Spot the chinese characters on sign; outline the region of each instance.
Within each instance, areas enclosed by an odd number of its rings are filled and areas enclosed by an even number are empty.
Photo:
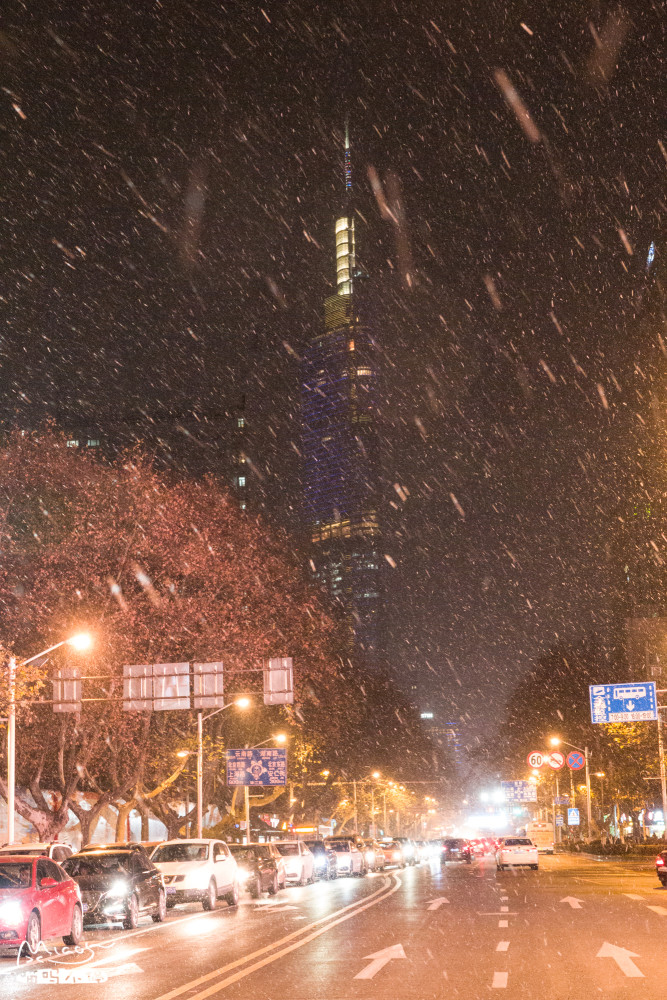
[[[501,787],[504,794],[505,801],[510,802],[537,802],[537,790],[535,785],[531,782],[520,780],[515,781],[501,781]]]
[[[640,682],[638,683],[595,685],[589,687],[591,714],[592,722],[602,724],[657,720],[657,702],[655,682]]]
[[[227,785],[236,786],[286,786],[287,773],[287,749],[263,748],[261,749],[230,749],[226,751]]]

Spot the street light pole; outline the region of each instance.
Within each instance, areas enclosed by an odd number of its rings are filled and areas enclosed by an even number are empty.
[[[663,734],[662,731],[662,722],[659,706],[657,714],[658,747],[659,755],[659,767],[661,786],[662,800],[663,822],[667,826],[667,785],[665,763]]]
[[[16,741],[15,725],[16,719],[16,658],[11,656],[9,662],[9,696],[7,742],[7,841],[10,845],[14,843],[15,829],[15,763]]]
[[[591,800],[591,786],[590,779],[589,756],[588,746],[584,748],[585,760],[585,771],[587,802],[587,827],[589,839],[592,835]]]
[[[203,833],[203,730],[203,716],[200,710],[197,715],[197,764],[196,773],[197,795],[197,835],[198,839],[202,839]]]
[[[18,666],[25,666],[45,656],[66,644],[71,645],[75,648],[82,651],[88,648],[91,643],[91,636],[87,633],[80,633],[54,644],[41,652],[23,660],[18,664],[15,656],[11,656],[9,660],[9,693],[7,743],[7,844],[13,844],[15,835],[15,779],[16,757],[16,682]]]

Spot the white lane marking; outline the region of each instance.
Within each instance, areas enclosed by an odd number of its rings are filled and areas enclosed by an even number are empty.
[[[509,912],[509,907],[507,906],[501,906],[500,909],[501,912]]]
[[[517,911],[509,911],[507,907],[503,907],[500,911],[484,912],[486,911],[477,911],[478,915],[483,916],[506,916],[517,915]]]
[[[568,896],[560,900],[561,903],[569,904],[571,908],[576,909],[581,909],[582,907],[581,905],[582,901],[575,897]]]
[[[314,938],[326,932],[332,927],[353,917],[358,913],[382,901],[397,891],[403,883],[396,873],[386,879],[384,884],[368,896],[354,902],[291,933],[286,936],[190,982],[183,984],[154,1000],[172,1000],[225,973],[244,965],[253,959],[272,951],[295,938],[299,938],[311,928],[328,921],[324,927],[289,945],[235,974],[217,982],[207,989],[191,996],[188,1000],[202,1000],[206,997],[245,977],[257,969],[269,964],[286,954],[304,945]],[[395,881],[390,889],[392,876]],[[334,921],[330,919],[341,913]]]
[[[376,974],[389,962],[393,959],[407,959],[402,944],[399,943],[372,954],[365,956],[366,959],[372,959],[372,961],[354,977],[354,979],[367,980],[373,979]]]
[[[498,924],[499,929],[500,928],[507,928],[508,926],[508,920],[500,920]]]
[[[491,983],[492,988],[506,988],[508,981],[508,972],[494,972],[492,984]]]
[[[508,941],[499,941],[496,948],[496,952],[505,952],[508,950],[510,942]]]
[[[662,916],[667,916],[667,909],[663,907],[659,906],[652,906],[650,905],[646,907],[652,911]]]
[[[108,978],[113,978],[125,975],[135,975],[143,973],[143,969],[135,963],[126,963],[120,966],[114,967],[108,970],[104,970]]]
[[[448,904],[449,900],[443,897],[438,898],[430,902],[427,908],[429,911],[436,910],[444,904]]]
[[[632,960],[632,959],[640,956],[624,948],[604,942],[596,956],[600,958],[607,957],[613,959],[627,978],[644,978],[644,975]]]
[[[500,897],[500,902],[507,902],[509,898],[507,895]]]
[[[644,896],[638,895],[639,894],[627,893],[623,893],[626,897],[631,899],[640,901],[644,901]]]

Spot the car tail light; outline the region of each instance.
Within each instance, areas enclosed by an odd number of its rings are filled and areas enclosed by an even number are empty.
[[[658,856],[655,860],[655,864],[660,866],[665,865],[665,860],[662,856]]]

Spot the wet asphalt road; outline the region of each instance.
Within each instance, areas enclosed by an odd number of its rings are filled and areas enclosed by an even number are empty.
[[[643,862],[599,862],[579,857],[559,856],[541,859],[541,869],[498,872],[490,859],[472,865],[422,866],[385,874],[290,889],[257,902],[246,899],[234,910],[221,903],[213,914],[192,905],[171,911],[163,926],[144,919],[136,932],[87,928],[81,955],[58,954],[17,968],[10,957],[0,958],[0,997],[117,1000],[204,1000],[211,997],[239,1000],[437,1000],[451,997],[474,1000],[502,990],[506,998],[585,1000],[597,996],[617,1000],[660,1000],[667,997],[667,891],[660,887],[651,869],[652,857]],[[81,974],[107,981],[71,984],[57,980]]]

